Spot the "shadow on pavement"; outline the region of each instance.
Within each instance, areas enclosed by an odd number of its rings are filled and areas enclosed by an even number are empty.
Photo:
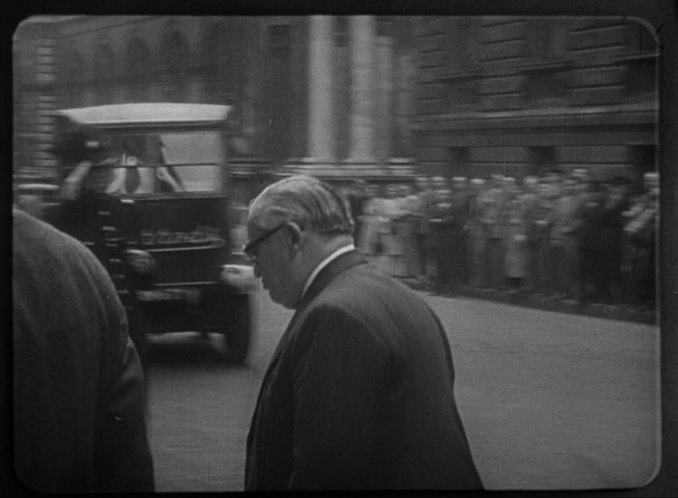
[[[151,335],[147,339],[147,363],[151,366],[193,367],[197,365],[204,366],[221,366],[231,368],[246,368],[246,364],[237,364],[229,358],[223,343],[223,339],[214,334],[205,335],[198,332],[182,332],[155,336]]]

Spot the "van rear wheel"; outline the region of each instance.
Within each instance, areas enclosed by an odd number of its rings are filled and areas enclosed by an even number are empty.
[[[229,297],[225,320],[225,327],[219,332],[224,335],[227,351],[227,357],[232,361],[239,364],[243,363],[247,357],[249,351],[251,336],[251,325],[252,327],[251,313],[250,296],[246,294],[232,294]]]

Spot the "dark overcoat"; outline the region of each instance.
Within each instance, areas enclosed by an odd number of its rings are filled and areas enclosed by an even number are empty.
[[[320,489],[476,489],[482,487],[456,405],[453,391],[454,373],[449,344],[439,319],[423,300],[405,286],[367,265],[360,252],[352,251],[339,257],[322,270],[312,284],[282,337],[264,378],[248,436],[245,486],[248,490]]]
[[[152,491],[154,487],[153,464],[146,430],[144,378],[135,348],[128,334],[125,313],[109,275],[95,257],[84,245],[50,225],[15,210],[13,229],[13,363],[14,464],[16,475],[23,484],[33,490],[49,492],[123,491]]]

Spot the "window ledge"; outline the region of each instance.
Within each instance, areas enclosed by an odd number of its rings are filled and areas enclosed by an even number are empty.
[[[530,61],[519,65],[520,69],[525,72],[554,71],[559,71],[567,69],[571,66],[571,61],[562,59],[556,60],[548,60]]]
[[[458,70],[446,71],[440,74],[440,79],[443,81],[455,82],[475,79],[481,77],[481,71],[478,69],[470,69],[468,70]]]

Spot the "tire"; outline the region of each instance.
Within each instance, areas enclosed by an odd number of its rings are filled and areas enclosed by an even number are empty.
[[[252,324],[250,298],[249,294],[230,294],[227,303],[227,316],[224,317],[227,327],[220,332],[224,335],[227,351],[227,355],[230,360],[238,364],[244,363],[249,352]]]

